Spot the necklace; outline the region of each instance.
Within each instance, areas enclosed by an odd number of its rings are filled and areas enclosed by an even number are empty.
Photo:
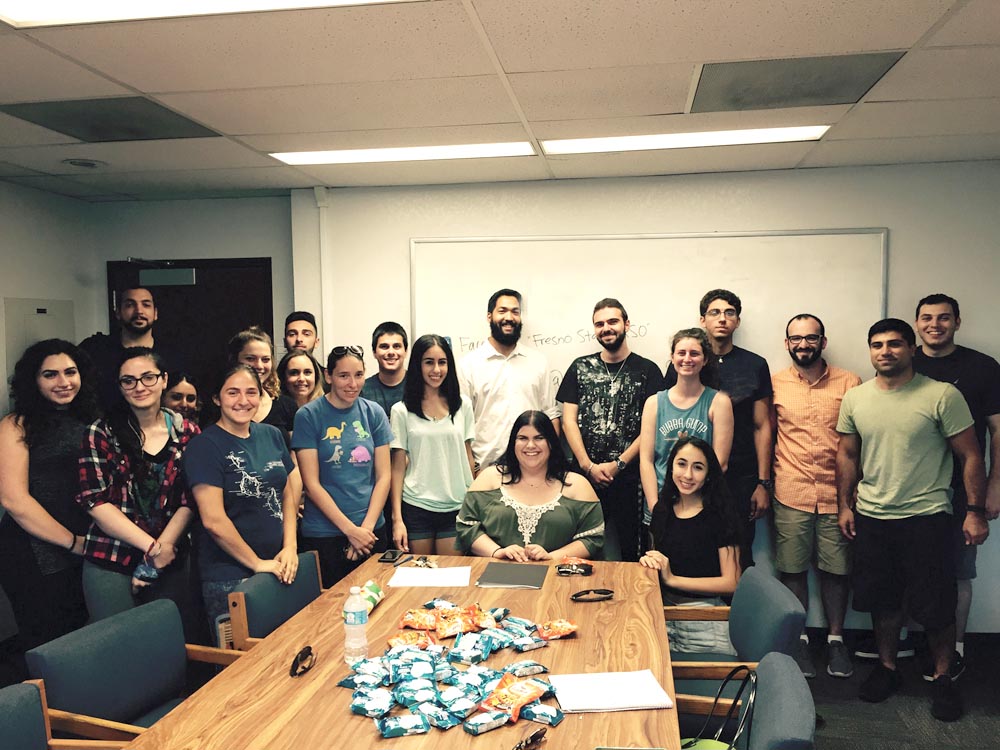
[[[610,392],[612,396],[616,396],[620,388],[620,384],[616,382],[617,379],[624,369],[625,364],[630,354],[621,362],[617,371],[613,377],[611,374],[607,363],[601,357],[600,359],[610,380]]]

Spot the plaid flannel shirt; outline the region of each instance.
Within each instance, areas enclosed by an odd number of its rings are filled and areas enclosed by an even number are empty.
[[[99,420],[88,426],[85,432],[79,462],[79,490],[75,500],[88,511],[102,503],[110,503],[119,508],[128,519],[156,539],[180,507],[193,507],[194,503],[180,464],[181,455],[188,442],[201,431],[198,426],[181,418],[173,412],[164,409],[169,432],[169,455],[164,468],[162,481],[154,505],[155,511],[149,518],[141,514],[130,460],[105,420]],[[130,572],[142,560],[145,550],[139,550],[122,541],[106,535],[96,522],[92,522],[85,539],[84,557],[109,563],[125,572]]]

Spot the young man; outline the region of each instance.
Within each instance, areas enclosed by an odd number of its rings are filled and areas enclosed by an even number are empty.
[[[148,288],[136,287],[122,290],[118,293],[116,315],[120,328],[119,332],[110,334],[96,333],[81,342],[79,346],[91,356],[98,374],[98,396],[103,410],[106,414],[122,401],[118,385],[118,365],[125,348],[148,347],[164,358],[169,374],[183,371],[184,365],[181,356],[176,352],[160,345],[154,339],[153,328],[158,319],[158,312],[152,292]]]
[[[776,439],[774,466],[774,515],[777,569],[781,579],[807,609],[809,605],[808,572],[814,558],[817,563],[822,604],[828,625],[828,675],[845,679],[853,674],[853,666],[843,639],[843,628],[849,592],[850,554],[849,543],[838,529],[835,469],[839,436],[835,429],[844,393],[861,383],[860,376],[827,363],[823,355],[827,342],[824,325],[816,315],[804,313],[794,316],[786,325],[785,347],[791,357],[792,366],[772,375],[773,397],[772,421]],[[807,679],[815,676],[807,635],[803,632],[796,660]]]
[[[406,368],[406,355],[408,347],[408,338],[406,332],[400,324],[388,320],[377,326],[372,335],[372,349],[379,371],[365,380],[361,397],[374,401],[380,405],[388,417],[393,405],[402,400]]]
[[[305,311],[296,311],[291,313],[286,317],[284,329],[284,339],[286,351],[290,352],[297,349],[313,354],[319,342],[315,317],[312,313]]]
[[[772,390],[770,372],[766,361],[758,355],[733,344],[733,337],[740,325],[742,305],[739,297],[728,289],[714,289],[705,294],[699,303],[700,323],[708,334],[717,363],[721,390],[731,397],[734,415],[734,431],[732,451],[729,458],[726,479],[744,525],[741,543],[741,569],[754,565],[752,551],[757,519],[765,515],[769,507],[773,483],[771,479],[772,435],[770,416]],[[671,365],[667,370],[665,387],[670,388],[676,383],[676,375]]]
[[[606,297],[595,304],[592,319],[596,339],[602,348],[598,353],[577,358],[569,367],[556,395],[556,400],[562,403],[562,423],[566,438],[582,474],[588,477],[601,500],[605,521],[604,559],[637,562],[644,546],[641,539],[644,502],[639,481],[638,462],[638,446],[642,411],[645,399],[663,389],[663,378],[659,369],[653,362],[630,351],[626,337],[630,327],[627,312],[618,300]]]
[[[973,416],[975,436],[981,453],[986,454],[986,433],[990,435],[990,469],[987,482],[986,505],[988,520],[996,519],[1000,511],[1000,364],[993,358],[981,352],[955,344],[955,335],[961,325],[958,300],[943,294],[933,294],[920,300],[917,305],[915,326],[922,343],[912,360],[914,370],[933,379],[954,384],[965,399]],[[964,638],[972,600],[972,580],[976,578],[976,545],[965,545],[962,527],[966,514],[967,499],[960,471],[954,471],[951,483],[956,556],[957,599],[956,620],[956,651],[952,658],[950,675],[956,680],[964,670]],[[924,679],[933,679],[933,672],[924,671]]]
[[[500,289],[488,300],[487,317],[491,332],[489,338],[462,358],[458,369],[462,394],[472,402],[476,425],[476,435],[472,448],[477,471],[494,463],[506,449],[512,425],[517,416],[527,410],[542,410],[551,418],[558,433],[560,413],[556,403],[545,357],[536,350],[519,344],[522,327],[520,293],[512,289]]]
[[[860,688],[858,697],[869,702],[883,702],[902,684],[895,664],[905,604],[911,618],[924,626],[934,662],[931,714],[939,720],[954,721],[963,714],[961,698],[949,672],[955,647],[956,588],[952,512],[949,490],[953,470],[952,450],[959,457],[968,504],[962,532],[967,545],[980,545],[988,535],[984,504],[986,480],[982,455],[975,436],[972,414],[957,388],[913,372],[915,337],[911,326],[898,319],[884,319],[871,327],[868,334],[870,357],[877,377],[844,394],[837,427],[840,437],[836,468],[840,529],[847,538],[855,540],[854,609],[871,612],[880,659]]]

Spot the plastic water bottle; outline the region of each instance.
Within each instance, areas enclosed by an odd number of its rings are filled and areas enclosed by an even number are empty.
[[[344,620],[344,653],[346,664],[352,665],[368,656],[368,643],[366,633],[366,629],[368,618],[368,609],[365,601],[362,597],[360,586],[351,586],[350,594],[345,603],[343,612]]]

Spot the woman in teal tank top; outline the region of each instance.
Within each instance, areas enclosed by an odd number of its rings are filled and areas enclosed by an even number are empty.
[[[677,374],[677,384],[648,398],[644,406],[640,438],[640,475],[647,506],[651,511],[662,488],[667,471],[668,455],[679,437],[697,437],[711,445],[721,466],[725,471],[732,445],[733,433],[733,413],[731,399],[724,393],[705,384],[713,380],[714,370],[708,358],[712,350],[706,333],[701,327],[679,330],[671,340],[671,361]]]

